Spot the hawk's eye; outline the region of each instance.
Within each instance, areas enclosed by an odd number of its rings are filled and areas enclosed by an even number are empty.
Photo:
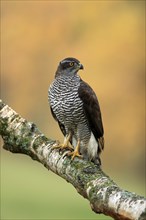
[[[74,64],[74,62],[70,62],[69,65],[70,66],[72,67]]]

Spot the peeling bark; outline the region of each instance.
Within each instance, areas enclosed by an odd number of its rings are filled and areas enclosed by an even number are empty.
[[[65,155],[65,152],[61,152],[58,150],[52,148],[52,146],[56,144],[56,141],[46,138],[38,129],[34,123],[28,122],[24,119],[7,105],[0,100],[0,133],[3,139],[4,143],[3,148],[14,153],[20,153],[28,155],[33,159],[43,164],[44,166],[63,178],[68,182],[72,184],[83,197],[89,200],[92,210],[97,213],[102,213],[109,216],[113,217],[114,219],[127,220],[142,220],[146,219],[146,199],[143,197],[135,194],[122,189],[102,171],[100,167],[90,162],[83,161],[83,159],[75,158],[72,162],[70,158]]]

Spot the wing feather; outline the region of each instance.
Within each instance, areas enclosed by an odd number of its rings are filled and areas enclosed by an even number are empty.
[[[104,131],[103,126],[101,113],[99,103],[95,93],[94,92],[90,86],[85,82],[81,79],[80,84],[80,86],[78,90],[80,99],[83,101],[83,106],[85,113],[86,116],[90,127],[95,137],[99,144],[99,151],[101,151],[104,147],[104,137],[103,139]]]
[[[56,121],[57,121],[60,128],[64,136],[66,136],[66,133],[65,126],[61,123],[60,122],[57,118],[54,112],[53,111],[52,107],[50,105],[50,108],[52,115]]]

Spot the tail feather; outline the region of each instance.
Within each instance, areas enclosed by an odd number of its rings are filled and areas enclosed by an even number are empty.
[[[98,147],[99,145],[98,149],[98,153],[102,153],[101,152],[104,148],[104,137],[100,137],[98,140]]]

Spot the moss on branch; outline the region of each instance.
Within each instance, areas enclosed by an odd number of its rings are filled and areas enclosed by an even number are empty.
[[[106,175],[99,166],[93,164],[93,163],[82,160],[83,159],[75,158],[73,161],[62,152],[51,147],[56,143],[56,141],[49,139],[42,134],[38,129],[35,124],[28,121],[24,119],[7,105],[0,100],[0,133],[3,139],[4,143],[3,148],[14,153],[20,153],[25,154],[29,156],[34,160],[36,160],[41,163],[46,167],[72,184],[82,196],[89,200],[92,210],[97,213],[102,213],[110,216],[115,219],[126,220],[142,220],[146,219],[146,199],[143,197],[130,192],[124,190],[118,187],[117,184]]]

